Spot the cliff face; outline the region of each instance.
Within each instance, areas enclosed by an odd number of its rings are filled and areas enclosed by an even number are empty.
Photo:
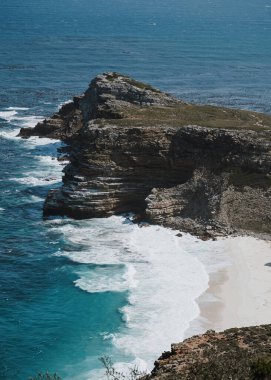
[[[170,352],[164,352],[160,358],[155,362],[155,366],[151,374],[145,377],[144,380],[175,380],[179,379],[186,380],[227,380],[232,379],[237,380],[261,379],[266,380],[271,379],[271,325],[260,326],[247,328],[232,329],[219,333],[211,331],[199,336],[195,336],[178,344],[173,344]]]
[[[138,220],[143,219],[207,237],[243,230],[270,233],[271,229],[271,146],[270,142],[271,130],[271,117],[251,112],[214,107],[187,104],[145,84],[115,73],[107,73],[94,78],[86,92],[61,108],[59,112],[50,119],[38,124],[34,129],[22,129],[20,135],[24,137],[35,135],[61,138],[70,144],[70,163],[64,170],[63,185],[61,189],[49,192],[44,208],[45,215],[56,214],[66,215],[78,218],[106,216],[123,212],[135,211]]]

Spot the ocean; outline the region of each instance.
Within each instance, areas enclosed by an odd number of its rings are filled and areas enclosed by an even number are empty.
[[[111,356],[119,369],[135,365],[143,369],[151,369],[154,360],[164,351],[170,349],[170,343],[180,341],[186,336],[189,325],[200,313],[196,300],[208,287],[209,275],[228,264],[222,240],[203,242],[187,234],[178,237],[177,232],[157,226],[139,228],[130,222],[129,216],[124,216],[78,221],[65,218],[44,219],[42,215],[43,202],[49,189],[60,186],[64,163],[57,160],[57,148],[62,145],[59,141],[35,138],[24,140],[16,137],[21,126],[33,126],[39,121],[55,112],[62,103],[83,92],[94,75],[107,71],[117,71],[147,82],[189,102],[214,104],[271,113],[271,0],[170,0],[166,2],[161,0],[99,0],[1,0],[0,18],[0,272],[1,297],[0,302],[0,380],[26,380],[40,371],[57,372],[64,380],[86,380],[103,378],[104,371],[99,358],[106,355]]]

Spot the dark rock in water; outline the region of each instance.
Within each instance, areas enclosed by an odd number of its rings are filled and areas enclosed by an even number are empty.
[[[20,136],[25,137],[34,135],[59,138],[69,143],[70,164],[65,167],[62,188],[49,192],[44,208],[45,215],[66,215],[77,218],[101,217],[124,212],[135,212],[138,220],[143,220],[168,226],[207,238],[243,231],[271,233],[271,143],[271,117],[253,112],[227,109],[218,107],[187,104],[145,84],[116,73],[106,73],[95,78],[82,96],[75,97],[72,103],[66,104],[51,118],[39,124],[33,129],[21,129]]]
[[[151,374],[140,380],[144,380],[208,380],[232,379],[236,380],[271,379],[271,325],[266,325],[254,327],[230,329],[220,333],[216,333],[211,330],[204,334],[190,338],[181,343],[173,344],[170,352],[164,352],[160,358],[155,362],[155,366]]]
[[[38,123],[34,128],[22,128],[20,131],[19,136],[26,138],[31,136],[50,137],[48,138],[64,139],[68,138],[77,133],[83,125],[82,113],[79,108],[79,99],[74,97],[74,101],[69,103],[64,104],[60,109],[58,113],[55,114],[50,118]]]

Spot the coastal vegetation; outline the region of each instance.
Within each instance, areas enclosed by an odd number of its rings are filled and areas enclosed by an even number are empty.
[[[220,333],[216,333],[211,330],[202,335],[195,336],[186,340],[181,343],[172,345],[172,352],[165,352],[155,363],[155,367],[151,374],[143,380],[252,380],[271,380],[271,356],[270,352],[271,344],[271,325],[264,325],[262,326],[243,328],[233,328]]]
[[[142,378],[143,376],[147,376],[145,372],[139,370],[137,366],[133,366],[127,369],[129,370],[125,372],[119,371],[114,367],[114,364],[111,357],[107,356],[104,356],[100,358],[100,359],[105,369],[105,376],[107,380],[138,380]]]
[[[29,380],[62,380],[60,376],[57,375],[57,373],[51,374],[49,372],[43,373],[39,372],[38,374],[33,377],[29,378]]]
[[[187,104],[183,103],[165,107],[161,106],[150,106],[146,108],[129,107],[129,109],[122,109],[121,118],[111,120],[112,124],[119,126],[133,127],[138,126],[160,126],[164,125],[176,128],[188,125],[199,125],[203,127],[216,128],[225,128],[235,130],[251,130],[265,134],[270,134],[271,121],[271,117],[266,115],[244,110],[238,110],[208,105]],[[109,120],[101,119],[95,121],[101,124],[109,123]]]
[[[206,354],[204,363],[195,361],[191,367],[189,376],[185,375],[184,376],[172,373],[168,375],[164,379],[171,380],[231,380],[271,380],[271,355],[251,357],[247,352],[237,351],[234,350],[226,359],[222,361],[221,357],[215,348],[210,348],[209,352]],[[150,380],[152,377],[141,371],[135,366],[128,369],[125,373],[117,370],[115,367],[111,357],[105,356],[100,359],[105,368],[105,373],[104,375],[107,380]],[[39,374],[29,379],[30,380],[63,380],[56,374],[50,375],[49,373]]]
[[[212,330],[207,331],[206,334],[194,336],[180,343],[172,345],[171,351],[164,352],[156,362],[153,371],[149,374],[143,372],[136,366],[132,366],[125,371],[118,370],[114,364],[111,356],[104,356],[99,358],[104,368],[104,379],[111,380],[271,380],[271,325],[263,325],[261,326],[242,328],[234,328],[218,333]],[[57,374],[51,374],[47,372],[44,374],[40,373],[28,380],[62,380]]]

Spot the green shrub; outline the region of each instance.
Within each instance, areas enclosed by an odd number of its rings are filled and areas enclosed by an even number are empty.
[[[56,373],[52,374],[51,374],[47,372],[45,373],[39,373],[35,376],[28,379],[31,380],[62,380],[61,377],[59,377]]]
[[[100,360],[105,368],[105,375],[108,380],[138,380],[147,374],[144,372],[139,371],[139,369],[135,366],[129,369],[128,373],[124,373],[117,371],[114,367],[112,359],[108,356],[104,356],[100,358]]]
[[[259,358],[254,362],[252,364],[251,368],[254,380],[267,380],[271,379],[271,356],[267,356],[269,357],[263,357]]]

